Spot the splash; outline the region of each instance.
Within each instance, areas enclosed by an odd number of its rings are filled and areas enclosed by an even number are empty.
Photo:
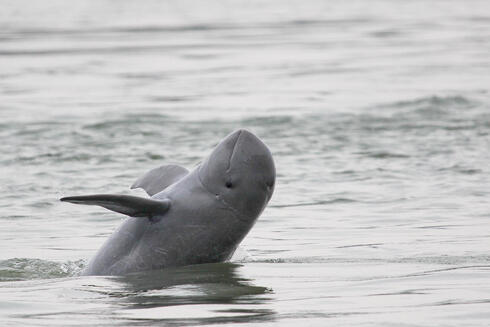
[[[76,276],[80,273],[85,264],[85,260],[58,262],[29,258],[14,258],[0,261],[0,282],[11,281],[16,281],[38,279],[45,279]]]

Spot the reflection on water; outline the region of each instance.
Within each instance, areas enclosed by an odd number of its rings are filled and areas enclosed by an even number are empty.
[[[0,297],[4,299],[0,304],[0,313],[6,317],[6,321],[14,324],[28,321],[38,324],[50,323],[57,324],[79,316],[94,315],[84,323],[91,324],[98,324],[109,318],[115,323],[123,325],[139,324],[145,321],[170,323],[181,326],[214,323],[256,322],[274,320],[275,313],[270,304],[273,298],[273,291],[269,288],[254,285],[254,281],[246,277],[239,271],[240,265],[229,263],[207,264],[139,273],[118,277],[81,277],[57,278],[49,280],[35,280],[20,282],[3,282],[0,291]],[[49,295],[45,295],[46,289],[51,290]]]
[[[111,296],[120,297],[122,309],[116,313],[122,317],[129,319],[178,320],[183,323],[237,322],[274,319],[274,312],[266,305],[270,301],[271,290],[267,288],[253,285],[251,281],[240,275],[237,271],[238,265],[229,263],[221,264],[207,264],[135,274],[114,279],[120,284],[120,292],[108,294]],[[192,310],[188,310],[187,305],[192,305]]]

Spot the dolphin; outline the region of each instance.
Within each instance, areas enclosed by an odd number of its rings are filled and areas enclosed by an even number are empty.
[[[247,234],[268,203],[273,193],[275,184],[275,167],[271,153],[265,144],[250,131],[239,129],[225,137],[214,149],[211,154],[191,171],[177,165],[165,165],[151,170],[137,180],[130,188],[143,188],[151,198],[146,198],[127,195],[104,194],[64,197],[59,200],[76,204],[97,205],[128,216],[107,240],[81,273],[83,275],[124,275],[135,272],[206,263],[222,262],[230,259],[239,244]]]

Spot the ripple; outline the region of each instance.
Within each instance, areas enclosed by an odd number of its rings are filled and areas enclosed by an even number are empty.
[[[463,96],[459,95],[455,95],[441,96],[434,95],[430,96],[408,101],[404,101],[396,102],[388,106],[392,107],[405,108],[437,108],[442,109],[456,107],[468,107],[473,106],[478,103]]]
[[[359,152],[355,154],[358,154],[363,155],[369,157],[379,159],[399,158],[410,158],[410,156],[405,154],[396,153],[392,153],[383,151],[369,151],[365,152]]]
[[[36,279],[44,279],[66,277],[74,276],[79,274],[86,263],[82,260],[61,262],[57,262],[38,259],[26,258],[14,258],[0,261],[0,282],[11,281],[16,281]]]
[[[283,208],[294,207],[313,206],[330,204],[349,203],[358,202],[357,200],[345,198],[336,198],[336,199],[320,201],[312,202],[298,203],[286,204],[280,205],[282,204],[276,205],[269,205],[269,207],[274,208]]]

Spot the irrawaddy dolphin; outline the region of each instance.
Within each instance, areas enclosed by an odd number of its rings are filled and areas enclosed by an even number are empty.
[[[65,197],[60,200],[77,204],[98,205],[113,211],[130,216],[122,224],[108,239],[82,272],[82,275],[122,275],[134,272],[159,269],[170,267],[226,261],[232,256],[237,247],[252,227],[272,196],[275,182],[275,168],[271,153],[264,143],[249,131],[241,129],[232,133],[223,139],[205,160],[191,171],[176,165],[167,165],[149,171],[135,182],[131,188],[143,188],[151,198],[122,195],[103,194],[95,195]]]

